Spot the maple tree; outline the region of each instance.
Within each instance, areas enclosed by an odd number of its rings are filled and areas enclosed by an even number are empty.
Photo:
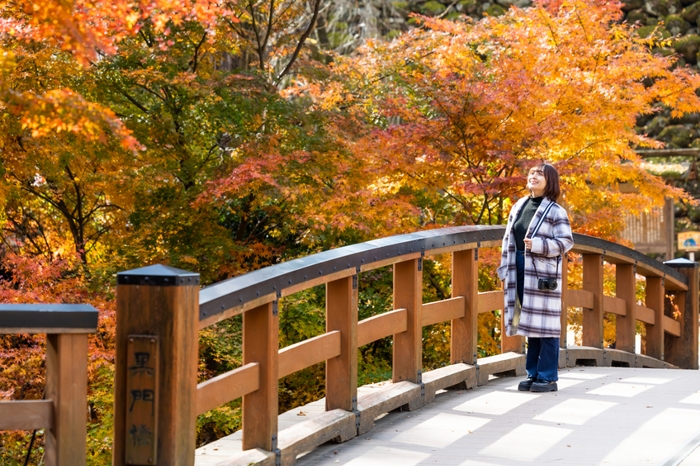
[[[417,17],[423,25],[391,42],[370,41],[358,58],[340,58],[335,64],[333,82],[300,84],[299,92],[319,92],[322,105],[357,114],[375,128],[357,141],[358,153],[382,173],[385,185],[396,192],[412,189],[433,204],[423,223],[502,223],[512,198],[523,195],[523,171],[536,160],[548,160],[556,164],[562,176],[566,201],[576,230],[612,238],[619,229],[622,209],[635,213],[659,204],[664,196],[684,196],[644,170],[632,147],[637,146],[659,147],[659,143],[634,132],[635,115],[652,112],[660,103],[673,108],[674,116],[696,110],[700,102],[694,91],[700,83],[696,74],[686,68],[672,68],[675,58],[657,56],[650,53],[658,38],[640,39],[629,25],[617,23],[620,6],[607,2],[571,2],[543,3],[527,10],[511,9],[506,15],[474,23]],[[623,181],[640,187],[640,194],[620,194],[616,187]]]
[[[100,331],[91,340],[90,392],[91,416],[89,448],[91,465],[108,462],[113,343],[113,273],[159,261],[201,273],[205,284],[309,253],[392,234],[450,225],[503,223],[512,202],[524,194],[524,175],[536,159],[554,161],[562,175],[564,198],[577,231],[615,240],[624,211],[639,212],[661,202],[665,195],[678,198],[686,195],[644,171],[632,147],[659,144],[634,132],[635,117],[666,104],[676,115],[699,109],[698,76],[651,52],[661,39],[652,35],[642,40],[630,26],[618,23],[619,5],[601,1],[542,2],[527,10],[512,8],[504,16],[475,21],[412,17],[417,27],[391,41],[372,40],[351,56],[339,56],[322,47],[346,50],[348,41],[324,37],[339,21],[318,0],[216,3],[159,1],[38,0],[3,3],[0,27],[0,143],[3,262],[0,298],[5,302],[90,302],[100,309]],[[0,340],[7,370],[0,372],[3,397],[39,397],[41,389],[41,337],[21,336]],[[281,341],[287,345],[324,332],[323,287],[284,298],[280,311]],[[231,319],[200,332],[200,378],[207,378],[240,365],[240,319]],[[360,279],[360,319],[391,310],[391,270],[379,269]],[[323,395],[322,366],[285,378],[281,398],[284,409]],[[360,349],[361,384],[389,377],[392,342],[385,339]],[[240,402],[233,402],[198,418],[199,443],[229,433],[239,425]],[[450,296],[448,256],[425,259],[424,300],[433,301]],[[437,325],[424,329],[426,370],[448,363],[449,326]],[[498,352],[498,313],[480,315],[480,355]],[[499,288],[491,271],[498,256],[493,250],[480,253],[480,291]],[[621,195],[616,188],[621,181],[634,184],[640,192]],[[3,434],[0,447],[16,452]]]

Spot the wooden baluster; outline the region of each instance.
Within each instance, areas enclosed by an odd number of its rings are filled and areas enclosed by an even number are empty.
[[[635,266],[631,264],[616,264],[616,297],[625,300],[626,304],[626,316],[616,315],[616,349],[631,353],[635,353],[636,315],[635,317],[636,295],[636,289]]]
[[[260,363],[260,387],[257,391],[243,396],[243,437],[242,441],[244,450],[259,448],[269,451],[277,449],[278,406],[278,366],[279,324],[277,302],[262,305],[243,313],[243,354],[244,364],[255,362]]]
[[[358,297],[358,276],[354,275],[327,283],[326,288],[326,332],[337,330],[341,332],[341,355],[326,361],[326,410],[339,409],[350,411],[356,409],[357,397],[357,371],[358,365],[357,356]]]
[[[478,297],[478,249],[472,249],[453,252],[452,275],[452,297],[464,296],[464,317],[451,320],[451,343],[450,350],[451,364],[459,363],[476,364],[477,358]]]
[[[414,259],[394,264],[393,291],[393,301],[394,309],[406,308],[407,312],[407,331],[394,335],[393,354],[393,382],[408,381],[421,384],[422,376],[422,325],[421,321],[422,299],[422,258]]]
[[[654,325],[645,324],[646,332],[646,355],[660,360],[664,360],[664,329],[663,325],[664,307],[664,279],[661,277],[646,277],[646,292],[645,303],[646,307],[654,311]]]
[[[688,292],[675,292],[675,298],[674,302],[679,308],[681,312],[680,320],[681,332],[681,337],[666,336],[664,348],[665,361],[684,369],[698,369],[698,279],[698,263],[684,259],[676,259],[663,263],[674,268],[688,279]],[[666,315],[670,315],[673,309],[667,301],[666,306]]]
[[[582,345],[597,348],[603,348],[603,299],[604,295],[603,288],[603,256],[600,254],[583,254],[583,290],[590,291],[593,295],[593,307],[590,309],[583,308],[582,324],[583,328],[582,337]]]
[[[54,429],[46,429],[46,442],[45,465],[50,466],[80,466],[86,464],[87,410],[87,355],[88,347],[86,334],[48,334],[47,338],[46,351],[46,399],[52,400],[54,412]]]
[[[196,425],[196,397],[198,350],[199,294],[199,274],[161,265],[155,265],[118,274],[117,303],[115,396],[113,465],[137,464],[194,465]],[[131,416],[147,416],[145,423],[127,425]],[[148,389],[142,387],[146,383],[154,383]]]

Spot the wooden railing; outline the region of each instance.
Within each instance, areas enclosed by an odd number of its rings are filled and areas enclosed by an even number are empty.
[[[0,334],[46,333],[46,384],[44,400],[0,401],[0,430],[28,430],[45,429],[45,447],[44,462],[47,466],[86,465],[86,451],[88,334],[97,331],[98,311],[90,305],[0,305]]]
[[[114,464],[193,464],[195,416],[236,398],[243,397],[243,453],[229,464],[274,460],[293,465],[296,455],[334,438],[344,441],[370,429],[376,416],[400,406],[413,410],[432,400],[437,390],[453,386],[472,387],[486,382],[491,374],[524,372],[525,338],[502,336],[500,356],[477,359],[477,314],[502,308],[502,291],[478,292],[478,250],[499,245],[505,229],[501,226],[473,226],[429,231],[392,237],[332,250],[252,272],[199,290],[199,275],[163,266],[152,266],[118,274],[117,360],[115,398],[115,435]],[[562,290],[565,306],[583,308],[583,348],[566,347],[566,311],[562,313],[562,366],[576,362],[657,367],[698,368],[698,270],[695,262],[680,260],[662,264],[623,246],[576,234],[574,252],[583,255],[583,287],[579,290]],[[278,432],[278,379],[322,361],[326,362],[326,414],[291,432]],[[197,385],[197,330],[239,314],[243,314],[243,366]],[[326,287],[326,334],[278,350],[278,299],[323,283]],[[386,336],[393,336],[392,383],[379,395],[358,398],[357,375],[357,348]],[[358,322],[358,273],[389,265],[394,266],[393,311]],[[424,304],[422,297],[422,262],[425,255],[452,253],[452,298]],[[451,321],[451,366],[422,373],[422,328],[429,324]],[[616,313],[616,350],[603,349],[603,312]],[[603,295],[603,261],[616,265],[616,297]],[[635,324],[638,319],[646,325],[646,355],[634,355]],[[636,276],[646,277],[646,305],[636,304]],[[680,312],[679,320],[671,318],[674,304]],[[136,353],[150,355],[136,364]]]

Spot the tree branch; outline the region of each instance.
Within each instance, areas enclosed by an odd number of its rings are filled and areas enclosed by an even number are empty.
[[[146,114],[150,114],[149,110],[124,90],[122,89],[118,89],[118,92],[121,94],[135,106],[140,110]]]
[[[308,26],[300,38],[290,60],[286,66],[283,70],[277,77],[275,81],[275,85],[279,85],[282,78],[290,71],[292,66],[296,60],[306,40],[309,36],[313,30],[318,14],[321,0],[315,0],[314,4],[313,13],[312,17]]]
[[[206,39],[207,35],[206,30],[198,44],[195,45],[195,48],[193,58],[192,73],[196,72],[198,64],[199,52],[199,51],[201,47],[204,43]]]

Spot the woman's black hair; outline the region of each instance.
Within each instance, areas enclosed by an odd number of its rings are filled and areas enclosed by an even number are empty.
[[[544,191],[543,196],[556,203],[560,193],[559,174],[555,167],[548,163],[544,162],[532,168],[541,169],[542,171],[546,182],[546,186]]]

